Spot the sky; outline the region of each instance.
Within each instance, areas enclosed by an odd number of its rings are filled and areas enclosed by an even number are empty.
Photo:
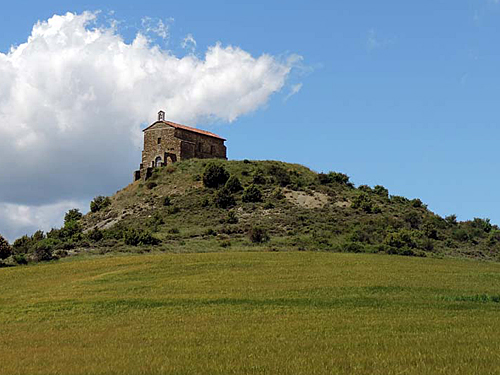
[[[500,225],[499,177],[500,104],[500,0],[343,1],[152,1],[130,2],[108,1],[19,1],[0,4],[0,234],[12,241],[24,234],[61,225],[65,211],[77,206],[85,213],[93,196],[110,195],[132,182],[132,174],[140,162],[142,129],[155,120],[158,110],[165,109],[167,119],[212,131],[226,138],[229,159],[271,159],[303,164],[317,171],[338,171],[348,174],[355,184],[384,185],[393,194],[420,199],[439,215],[456,214],[459,219],[488,218]]]

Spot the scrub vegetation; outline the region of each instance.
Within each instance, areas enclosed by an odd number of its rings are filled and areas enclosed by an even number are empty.
[[[99,196],[92,201],[90,214],[82,216],[78,210],[71,210],[66,214],[64,227],[44,233],[40,231],[31,236],[25,236],[17,240],[7,249],[0,250],[1,264],[5,266],[50,260],[81,253],[140,252],[156,251],[169,252],[197,252],[263,250],[288,251],[292,250],[367,253],[428,257],[464,257],[498,261],[500,250],[500,230],[487,219],[477,218],[459,223],[455,216],[441,217],[431,212],[421,200],[391,195],[384,186],[354,186],[347,175],[338,172],[316,173],[303,166],[274,161],[212,161],[191,159],[155,170],[151,178],[146,181],[137,181],[110,197]]]

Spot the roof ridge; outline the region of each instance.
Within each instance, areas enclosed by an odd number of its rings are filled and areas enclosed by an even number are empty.
[[[184,125],[170,121],[162,120],[158,120],[143,130],[143,132],[147,130],[153,126],[159,123],[162,123],[173,127],[176,128],[185,130],[190,131],[204,135],[220,139],[225,141],[226,139],[214,133],[186,125]]]

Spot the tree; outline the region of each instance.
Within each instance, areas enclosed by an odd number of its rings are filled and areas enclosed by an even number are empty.
[[[76,221],[80,220],[83,216],[79,209],[75,208],[68,211],[65,215],[64,221],[65,223],[66,224],[71,221]]]
[[[236,193],[242,190],[243,190],[243,188],[239,179],[235,176],[231,176],[228,180],[225,185],[225,188],[229,190],[232,193]]]
[[[255,185],[251,185],[246,189],[245,190],[241,199],[245,202],[261,202],[262,200],[262,194],[260,190]]]
[[[8,257],[12,254],[12,249],[9,243],[0,235],[0,261],[1,259],[5,259]]]
[[[203,175],[203,182],[205,187],[212,188],[217,188],[224,185],[228,180],[230,176],[229,174],[223,166],[219,164],[211,162],[205,168]]]
[[[93,213],[97,212],[105,208],[111,204],[111,201],[109,197],[99,196],[98,196],[94,198],[94,199],[90,204],[90,208]]]

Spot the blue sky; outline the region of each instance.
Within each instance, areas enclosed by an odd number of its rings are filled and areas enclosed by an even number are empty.
[[[496,0],[432,1],[273,1],[145,1],[138,2],[75,1],[13,2],[2,4],[0,15],[0,52],[7,53],[11,46],[25,43],[35,23],[66,12],[101,11],[102,17],[119,20],[119,33],[130,43],[142,26],[144,17],[162,21],[168,26],[169,38],[154,40],[160,48],[180,57],[187,52],[181,48],[183,39],[190,33],[196,41],[196,53],[201,56],[217,42],[238,47],[256,57],[267,54],[283,60],[292,55],[300,55],[304,59],[291,70],[283,87],[271,95],[265,104],[240,116],[230,124],[222,118],[211,124],[190,124],[207,128],[227,137],[230,159],[275,159],[304,164],[317,171],[341,171],[348,174],[356,184],[385,185],[392,194],[420,198],[435,212],[442,215],[456,213],[461,220],[487,216],[500,225],[500,203],[497,197],[500,129],[499,113],[500,89],[500,2]],[[101,186],[102,194],[112,194],[130,179],[131,173]],[[88,197],[83,194],[76,198],[83,202]],[[294,87],[301,90],[290,96]],[[89,198],[98,191],[88,191]],[[9,170],[0,170],[4,177]]]

